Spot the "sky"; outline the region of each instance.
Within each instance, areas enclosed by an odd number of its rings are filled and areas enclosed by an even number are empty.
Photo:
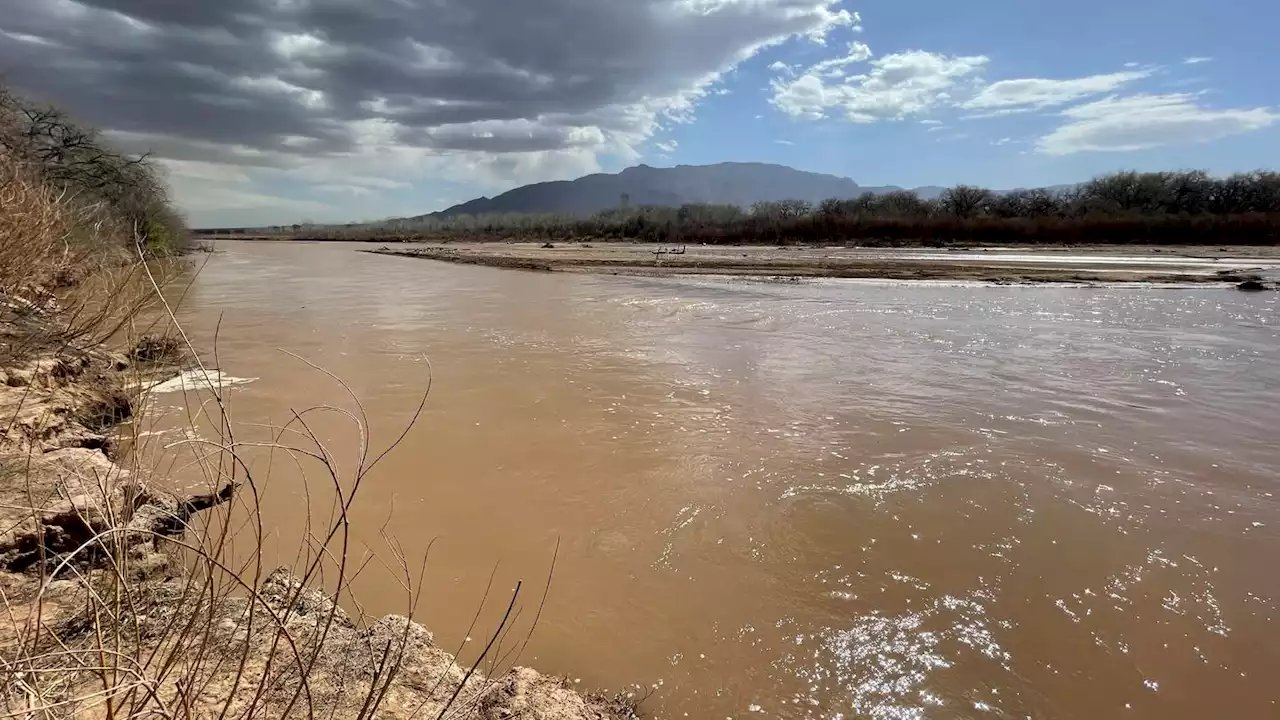
[[[864,185],[977,185],[1005,189],[1077,182],[1113,170],[1205,169],[1217,174],[1280,166],[1280,65],[1273,44],[1280,8],[1273,0],[971,0],[388,0],[0,0],[0,78],[28,96],[60,104],[127,152],[151,152],[164,169],[176,201],[194,227],[362,221],[424,213],[529,183],[631,167],[756,160],[849,177]]]

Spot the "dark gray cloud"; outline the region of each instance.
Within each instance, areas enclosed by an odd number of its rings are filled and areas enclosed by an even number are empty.
[[[166,155],[183,160],[236,161],[242,150],[308,158],[354,151],[368,141],[369,121],[391,128],[382,139],[431,150],[512,153],[568,149],[644,139],[657,112],[678,103],[704,79],[731,66],[761,44],[851,21],[827,0],[180,0],[0,0],[0,73],[21,90],[67,105],[89,122],[141,142],[151,136]]]

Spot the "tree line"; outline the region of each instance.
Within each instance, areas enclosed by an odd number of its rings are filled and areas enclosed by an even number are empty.
[[[719,204],[619,207],[584,216],[549,213],[513,213],[391,220],[379,223],[304,229],[300,233],[310,237],[419,241],[486,241],[625,240],[669,243],[760,244],[855,243],[869,245],[939,245],[951,243],[1064,243],[1272,245],[1280,241],[1280,172],[1258,171],[1218,178],[1201,171],[1145,173],[1120,171],[1066,189],[1027,189],[1001,193],[964,184],[945,190],[934,200],[906,191],[828,199],[815,204],[800,199],[758,203],[749,208]]]
[[[63,110],[29,100],[0,85],[0,159],[37,178],[56,193],[62,202],[75,205],[86,234],[127,244],[139,239],[151,253],[167,253],[178,249],[186,241],[187,231],[184,220],[171,206],[163,176],[147,156],[133,156],[114,150],[105,143],[97,132],[75,121]]]

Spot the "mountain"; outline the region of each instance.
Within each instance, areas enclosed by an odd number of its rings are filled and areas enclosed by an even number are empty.
[[[670,168],[657,168],[642,164],[614,174],[593,174],[571,181],[544,182],[519,187],[492,198],[483,197],[414,219],[447,217],[461,214],[476,215],[490,213],[535,213],[544,212],[586,214],[619,206],[624,194],[630,205],[679,205],[687,203],[733,204],[748,209],[754,202],[800,199],[816,203],[828,198],[853,198],[869,192],[879,194],[902,189],[895,187],[864,187],[847,178],[803,171],[775,164],[728,162],[701,166],[682,165]],[[922,197],[936,197],[943,188],[918,188]]]

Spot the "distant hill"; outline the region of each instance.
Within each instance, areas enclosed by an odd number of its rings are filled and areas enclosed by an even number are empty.
[[[618,206],[625,194],[630,205],[679,205],[689,203],[733,204],[748,209],[754,202],[800,199],[816,203],[828,198],[854,198],[869,192],[879,194],[902,189],[894,186],[864,187],[847,178],[803,171],[775,164],[729,162],[702,166],[682,165],[670,168],[657,168],[642,164],[614,174],[593,174],[571,181],[544,182],[519,187],[492,198],[483,197],[413,219],[440,218],[463,214],[476,215],[491,213],[555,213],[588,214]],[[915,190],[924,198],[936,198],[944,188],[928,187]]]

